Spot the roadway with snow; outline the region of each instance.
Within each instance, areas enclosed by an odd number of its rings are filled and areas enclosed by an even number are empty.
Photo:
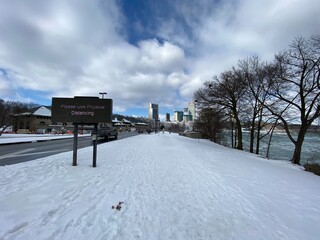
[[[5,144],[23,143],[32,142],[42,141],[53,140],[68,138],[73,138],[73,135],[68,134],[64,135],[46,134],[2,134],[0,137],[0,145]],[[88,135],[79,135],[79,137],[84,136],[90,136]]]
[[[72,166],[72,151],[29,162],[0,167],[0,240],[19,239],[60,239],[127,239],[165,240],[172,239],[223,239],[256,240],[261,239],[280,240],[318,240],[320,235],[320,178],[286,161],[266,160],[255,155],[221,146],[205,140],[190,139],[174,134],[146,134],[98,145],[97,168],[92,168],[92,147],[78,150],[78,166]],[[119,210],[111,208],[120,202],[124,202]]]

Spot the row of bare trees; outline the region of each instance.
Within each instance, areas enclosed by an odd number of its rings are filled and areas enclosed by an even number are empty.
[[[218,132],[223,123],[230,122],[235,125],[236,135],[236,141],[234,146],[238,149],[243,150],[242,129],[245,125],[249,125],[250,131],[250,152],[254,152],[259,153],[259,145],[261,137],[261,130],[267,123],[270,131],[279,122],[283,127],[290,140],[294,145],[294,152],[292,158],[293,164],[300,164],[301,153],[304,140],[307,131],[311,125],[320,115],[320,35],[316,35],[306,39],[300,36],[294,40],[288,49],[275,55],[274,60],[270,62],[262,61],[259,57],[255,56],[239,61],[237,66],[230,69],[215,77],[210,81],[205,82],[203,87],[196,91],[194,94],[198,107],[200,115],[198,125],[204,122],[210,111],[216,118],[215,122],[212,122],[212,126],[217,126],[216,132]],[[289,126],[297,123],[299,127],[293,131]],[[217,121],[221,123],[217,125]]]
[[[0,137],[4,131],[13,124],[14,120],[14,116],[17,114],[26,112],[29,109],[39,106],[39,105],[32,103],[25,103],[17,101],[7,101],[0,98]]]

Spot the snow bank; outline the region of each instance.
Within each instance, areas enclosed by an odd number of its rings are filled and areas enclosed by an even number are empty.
[[[0,239],[31,239],[148,239],[182,239],[246,239],[317,240],[320,235],[320,178],[286,162],[280,161],[268,161],[248,153],[226,148],[203,140],[190,139],[173,134],[160,134],[142,135],[99,145],[98,150],[97,168],[92,168],[92,148],[78,150],[78,167],[72,167],[72,152],[65,153],[25,163],[0,167],[1,180],[0,187]],[[124,202],[120,210],[111,209],[120,202]]]
[[[64,135],[43,134],[2,134],[0,137],[0,146],[1,144],[20,143],[33,142],[42,141],[53,140],[67,138],[73,138],[73,135],[68,134]],[[85,135],[79,135],[79,137],[86,136],[90,136],[87,134],[83,134]]]

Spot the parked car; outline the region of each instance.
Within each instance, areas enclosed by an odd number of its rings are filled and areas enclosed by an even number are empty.
[[[101,140],[101,139],[105,141],[109,141],[111,139],[109,138],[117,139],[118,137],[118,132],[116,128],[108,126],[102,126],[98,128],[97,135],[97,140]],[[92,134],[93,136],[93,131]]]

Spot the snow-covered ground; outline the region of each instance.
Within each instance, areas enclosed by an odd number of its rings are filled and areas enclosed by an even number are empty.
[[[223,147],[204,140],[191,139],[172,134],[146,134],[98,145],[97,168],[92,168],[92,148],[80,149],[78,153],[78,166],[72,167],[72,151],[25,163],[0,167],[0,240],[18,239],[25,240],[30,239],[78,239],[124,239],[169,240],[201,239],[278,240],[318,240],[320,235],[320,178],[286,161],[265,160],[252,154]],[[111,209],[120,202],[124,202],[120,210]]]

